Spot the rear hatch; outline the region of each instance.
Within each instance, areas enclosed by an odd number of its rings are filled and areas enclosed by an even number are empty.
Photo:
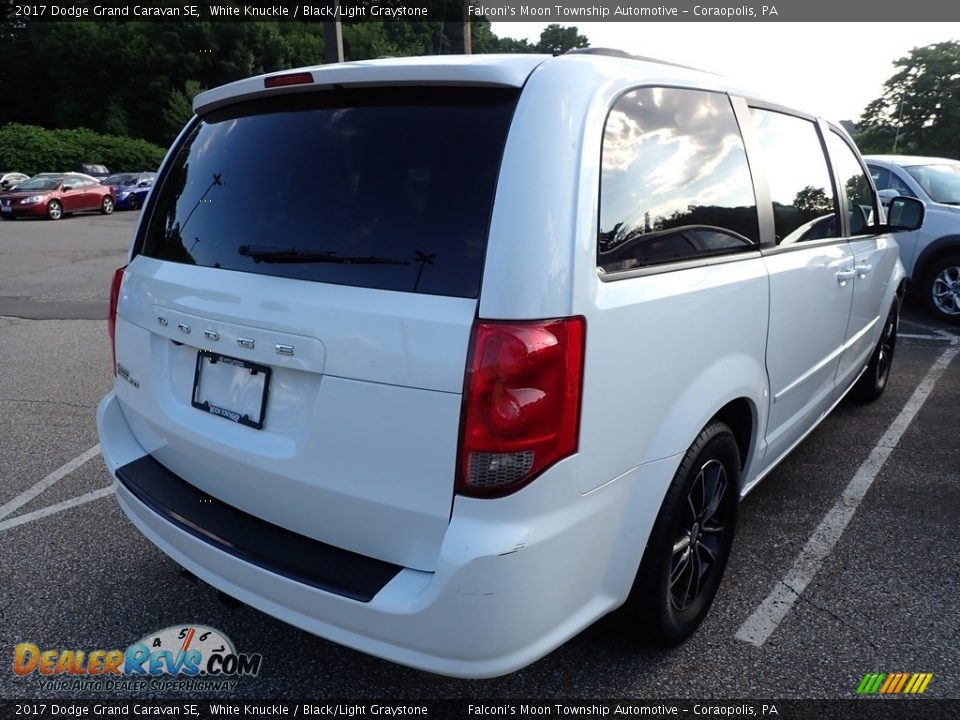
[[[145,212],[122,289],[117,321],[118,396],[137,439],[160,462],[189,483],[237,508],[293,531],[342,548],[416,569],[433,570],[451,510],[464,373],[471,327],[476,314],[487,235],[502,151],[519,93],[518,88],[446,87],[341,88],[249,100],[215,109],[189,127],[165,167]]]

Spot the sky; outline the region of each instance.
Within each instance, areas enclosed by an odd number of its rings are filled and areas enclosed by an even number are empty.
[[[893,63],[916,47],[952,40],[960,40],[960,23],[836,23],[620,22],[575,23],[581,33],[587,36],[592,47],[609,47],[719,73],[730,78],[739,87],[749,88],[769,99],[834,121],[857,120],[868,103],[882,94],[884,82],[895,72]],[[492,30],[499,36],[537,41],[546,23],[518,22],[492,22]]]

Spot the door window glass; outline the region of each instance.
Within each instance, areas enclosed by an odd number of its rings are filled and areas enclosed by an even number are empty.
[[[847,218],[849,234],[853,236],[863,234],[868,226],[873,223],[876,216],[873,191],[857,156],[849,145],[836,133],[831,131],[827,136],[828,149],[846,199],[843,210]]]
[[[752,108],[751,115],[757,129],[772,200],[775,226],[775,241],[779,245],[839,236],[833,185],[815,124],[808,120],[778,112]]]

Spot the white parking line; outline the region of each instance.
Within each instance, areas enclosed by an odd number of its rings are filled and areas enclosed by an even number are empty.
[[[929,340],[945,342],[951,342],[951,338],[936,334],[922,334],[898,333],[898,338]]]
[[[100,453],[101,447],[99,443],[52,472],[36,483],[31,487],[4,505],[0,506],[0,521],[66,476]]]
[[[111,485],[53,505],[0,522],[0,533],[14,527],[41,519],[49,516],[107,496],[113,494],[115,488]]]
[[[936,328],[933,333],[927,334],[898,333],[898,337],[903,338],[916,339],[931,340],[949,342],[955,345],[960,343],[960,337],[951,333],[937,329]]]
[[[759,647],[775,632],[818,571],[835,546],[881,469],[951,361],[960,350],[955,344],[941,354],[856,473],[837,502],[816,528],[793,565],[737,631],[736,638]]]

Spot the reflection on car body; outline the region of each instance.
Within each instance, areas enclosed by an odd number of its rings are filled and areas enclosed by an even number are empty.
[[[615,238],[603,244],[611,249],[599,251],[598,257],[600,265],[604,272],[614,272],[654,264],[739,251],[754,244],[748,239],[724,228],[706,225],[681,226],[648,233],[638,233],[623,239]]]

